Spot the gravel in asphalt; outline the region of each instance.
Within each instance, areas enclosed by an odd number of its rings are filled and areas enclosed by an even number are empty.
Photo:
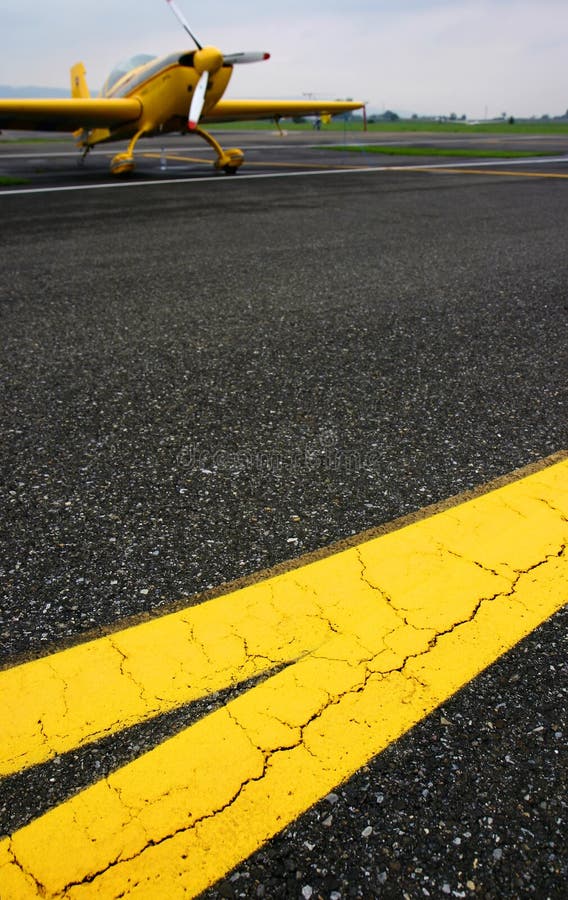
[[[76,194],[1,198],[1,339],[2,605],[0,636],[5,666],[141,614],[161,612],[180,600],[461,492],[566,447],[566,210],[564,181],[400,173],[181,185]],[[379,896],[561,896],[566,879],[565,616],[560,614],[433,716],[211,891],[212,896]],[[145,735],[134,733],[74,763],[57,761],[38,781],[14,782],[3,803],[6,828],[14,827],[72,790],[82,765],[89,781],[187,722],[184,711]]]

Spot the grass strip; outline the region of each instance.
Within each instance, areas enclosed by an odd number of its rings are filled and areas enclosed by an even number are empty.
[[[505,159],[543,157],[556,155],[549,151],[545,152],[541,151],[537,152],[514,150],[499,150],[472,148],[442,148],[397,146],[399,145],[347,145],[319,146],[315,149],[330,151],[330,149],[349,152],[379,154],[399,156],[432,157],[496,158],[501,158]]]
[[[63,133],[61,136],[53,137],[35,137],[31,136],[19,137],[0,137],[0,144],[4,146],[23,144],[47,144],[69,142],[69,135]]]
[[[6,186],[27,185],[31,183],[29,179],[9,176],[0,176],[0,186]]]
[[[441,134],[486,134],[507,136],[516,135],[568,135],[568,122],[549,122],[537,121],[509,123],[482,123],[472,124],[456,122],[439,122],[428,120],[401,120],[394,122],[368,123],[368,133]],[[237,130],[275,130],[276,126],[273,120],[259,120],[238,122],[208,123],[208,130],[216,131]],[[342,131],[364,133],[361,117],[345,122],[341,116],[322,126],[321,132],[335,132]],[[281,126],[286,131],[315,131],[312,121],[296,122],[289,119],[281,119]]]

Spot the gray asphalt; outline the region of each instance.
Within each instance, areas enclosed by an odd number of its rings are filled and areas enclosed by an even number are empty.
[[[382,172],[257,179],[234,178],[76,192],[1,196],[1,324],[2,616],[0,631],[5,666],[146,612],[158,612],[187,597],[457,494],[566,447],[567,180],[484,175]],[[566,850],[566,617],[560,614],[448,704],[211,891],[208,896],[298,897],[375,896],[564,896],[568,865]],[[137,731],[0,785],[2,828],[8,832],[66,795],[203,713],[194,706]],[[48,163],[34,185],[69,183],[59,164]],[[532,170],[568,174],[568,166],[558,163]],[[103,184],[102,164],[84,178]]]
[[[344,144],[366,146],[374,144],[417,148],[449,151],[462,148],[485,151],[506,150],[568,157],[567,135],[539,135],[449,134],[346,131],[289,131],[282,135],[277,131],[241,131],[217,129],[213,133],[224,147],[239,146],[244,150],[246,162],[240,173],[259,174],[274,172],[279,166],[300,170],[320,165],[324,168],[351,165],[414,165],[431,161],[441,163],[444,159],[364,154],[353,155],[337,152],[333,145]],[[32,143],[25,143],[32,134],[15,132],[0,133],[0,193],[3,189],[2,178],[14,178],[31,187],[55,185],[94,185],[117,182],[109,171],[109,163],[115,153],[126,150],[127,143],[101,144],[89,154],[84,165],[80,164],[81,157],[72,139],[54,135],[34,136]],[[214,152],[197,136],[166,135],[160,138],[141,139],[136,146],[136,180],[209,177],[213,172]],[[178,157],[190,157],[189,163]]]

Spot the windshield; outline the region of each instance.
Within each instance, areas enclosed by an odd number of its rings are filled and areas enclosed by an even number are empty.
[[[126,74],[130,71],[143,65],[157,58],[147,54],[138,54],[116,65],[107,78],[104,84],[102,91],[103,95],[107,95],[114,85]]]

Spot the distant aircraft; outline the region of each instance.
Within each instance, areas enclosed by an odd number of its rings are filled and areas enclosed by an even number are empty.
[[[165,0],[198,49],[179,52],[160,58],[143,55],[136,56],[117,66],[108,77],[98,98],[91,97],[87,84],[85,66],[79,62],[71,68],[71,99],[0,99],[0,129],[72,132],[85,157],[92,147],[100,143],[129,139],[128,149],[115,155],[109,166],[114,175],[128,174],[135,168],[134,149],[140,137],[172,132],[193,132],[203,138],[217,153],[215,167],[233,175],[244,161],[243,152],[238,148],[223,149],[215,138],[201,127],[201,123],[214,123],[241,120],[253,120],[307,115],[330,116],[362,108],[363,104],[358,102],[240,100],[222,100],[235,65],[267,60],[270,54],[263,52],[243,52],[224,54],[214,46],[202,46],[192,33],[182,13],[173,0]]]

